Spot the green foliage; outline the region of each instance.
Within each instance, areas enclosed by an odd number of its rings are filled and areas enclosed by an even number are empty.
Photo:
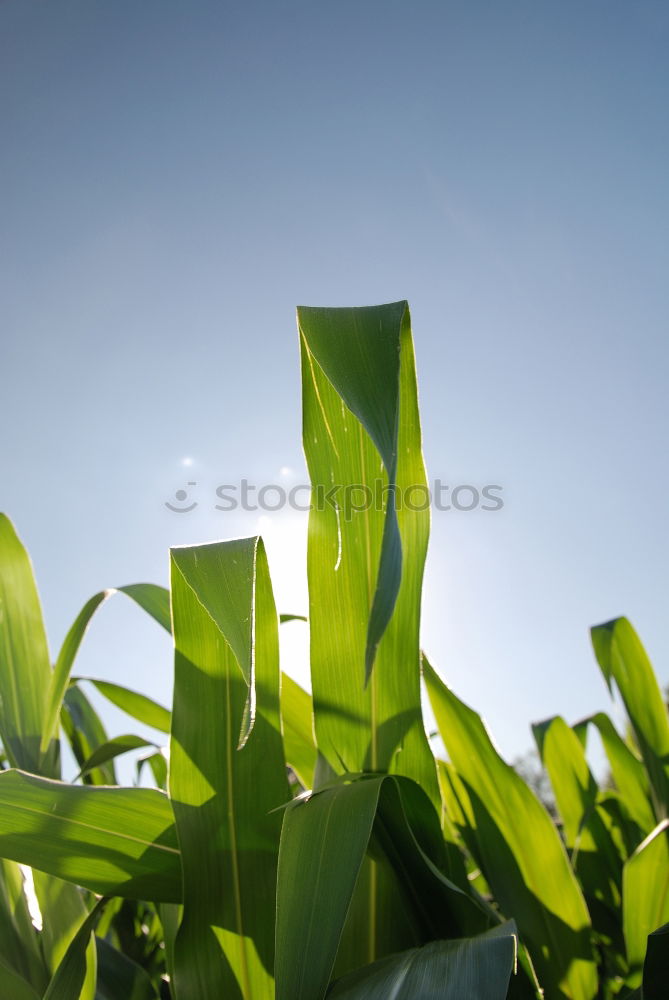
[[[572,726],[556,717],[533,728],[553,791],[558,819],[551,816],[522,777],[501,759],[478,715],[458,699],[420,653],[418,623],[430,511],[415,501],[426,487],[408,306],[402,302],[363,309],[306,309],[297,312],[302,362],[304,446],[316,501],[310,515],[308,549],[310,654],[313,696],[279,671],[278,624],[299,616],[277,615],[263,543],[257,538],[172,549],[170,591],[145,583],[118,588],[163,628],[174,632],[175,674],[173,710],[105,679],[72,677],[78,649],[95,614],[115,590],[100,591],[81,609],[52,667],[29,557],[7,517],[0,516],[0,739],[2,743],[0,804],[0,997],[15,1000],[351,1000],[394,997],[398,1000],[613,1000],[614,996],[656,1000],[667,993],[666,939],[669,916],[669,722],[651,665],[630,623],[621,618],[593,629],[593,646],[605,680],[618,688],[629,718],[629,736],[621,736],[603,711]],[[110,738],[81,685],[89,684],[134,720],[168,736],[167,748],[131,731]],[[421,706],[422,674],[449,759],[435,760],[425,733]],[[587,736],[596,727],[610,764],[612,787],[599,785],[587,762]],[[138,749],[137,781],[152,778],[156,787],[117,787],[115,758]],[[80,771],[72,783],[60,780],[61,734],[67,739]],[[34,894],[28,892],[19,864],[33,869]]]

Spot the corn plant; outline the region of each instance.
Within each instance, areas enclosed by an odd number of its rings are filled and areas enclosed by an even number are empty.
[[[631,723],[623,738],[603,712],[572,727],[559,718],[534,727],[538,747],[553,784],[560,819],[557,826],[528,786],[497,753],[479,716],[456,697],[419,650],[419,616],[430,511],[408,499],[426,492],[409,309],[401,302],[367,309],[298,309],[302,370],[304,447],[313,489],[308,545],[311,695],[280,671],[277,615],[263,542],[254,538],[172,549],[170,592],[144,583],[120,589],[174,636],[174,698],[171,712],[146,697],[96,678],[97,689],[133,717],[169,735],[169,756],[131,733],[109,739],[72,671],[84,631],[110,591],[100,592],[82,609],[52,668],[29,559],[6,517],[0,521],[0,734],[8,767],[0,775],[0,997],[58,1000],[169,997],[173,1000],[355,1000],[366,998],[603,1000],[617,996],[659,998],[667,988],[669,723],[652,669],[631,626],[623,618],[593,630],[595,653],[607,683],[618,687]],[[140,747],[157,787],[117,787],[114,757]],[[585,758],[587,732],[594,725],[602,737],[611,768],[612,788],[599,788]],[[436,759],[426,735],[421,710],[421,676],[430,697],[448,759]],[[58,738],[61,728],[81,768],[73,783],[60,780]],[[32,868],[43,927],[34,929],[18,863]]]

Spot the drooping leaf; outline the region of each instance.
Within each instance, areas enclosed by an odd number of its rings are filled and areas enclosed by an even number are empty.
[[[164,790],[166,789],[168,772],[167,761],[162,749],[155,752],[139,758],[136,763],[136,783],[139,784],[142,772],[145,766],[149,767],[153,775],[157,787]]]
[[[49,758],[43,758],[40,752],[41,736],[45,725],[48,690],[52,673],[40,602],[29,557],[10,521],[4,514],[0,514],[0,737],[10,765],[34,772],[41,770],[52,778],[58,776],[58,762],[53,745]]]
[[[669,820],[663,820],[640,845],[623,867],[623,923],[630,973],[629,984],[634,987],[640,984],[648,936],[669,921]],[[666,937],[659,943],[666,947]]]
[[[517,922],[521,936],[527,943],[542,986],[557,997],[569,997],[575,1000],[590,1000],[598,993],[597,972],[591,947],[589,914],[558,833],[545,809],[521,778],[497,753],[479,716],[459,700],[423,659],[424,677],[441,736],[453,766],[466,789],[471,811],[476,857],[503,913]]]
[[[133,734],[125,734],[106,742],[97,748],[85,762],[80,771],[78,777],[82,776],[97,768],[120,755],[128,752],[146,747],[156,747],[153,743]]]
[[[147,696],[117,684],[95,678],[80,676],[72,679],[76,682],[85,681],[90,683],[109,701],[134,719],[163,733],[169,733],[171,724],[171,712]]]
[[[87,628],[95,611],[111,592],[103,591],[93,596],[85,605],[67,634],[50,677],[46,708],[40,747],[42,758],[49,752],[52,741],[57,740],[60,717],[63,701],[68,685],[73,662]]]
[[[669,817],[669,721],[665,704],[651,664],[635,630],[626,618],[619,618],[591,629],[593,645],[598,662],[609,688],[615,683],[620,693],[648,774],[657,820]]]
[[[422,577],[429,530],[429,506],[421,446],[414,358],[407,302],[357,309],[298,308],[302,359],[304,448],[312,484],[312,507],[309,520],[308,565],[312,687],[318,748],[336,771],[392,771],[417,779],[437,806],[439,797],[435,766],[424,731],[420,704],[419,625]]]
[[[425,946],[387,957],[346,976],[334,983],[326,995],[329,1000],[435,1000],[505,1000],[516,959],[517,940],[514,921],[510,921],[476,937],[429,943]]]
[[[181,896],[181,864],[172,811],[167,796],[155,789],[133,788],[81,787],[36,777],[20,771],[10,770],[0,774],[0,855],[83,886],[97,893],[179,903]]]
[[[94,595],[84,606],[66,636],[50,678],[45,715],[40,746],[40,751],[45,765],[52,741],[57,739],[57,730],[64,697],[70,681],[70,675],[75,658],[93,615],[103,602],[116,593],[124,593],[155,619],[161,626],[170,631],[171,627],[169,603],[169,594],[166,589],[153,584],[141,583],[102,591]]]
[[[223,994],[231,1000],[273,1000],[274,905],[281,816],[273,810],[290,799],[280,730],[279,697],[278,623],[263,544],[254,538],[172,550],[172,595],[176,660],[169,785],[183,859],[184,909],[174,953],[176,994],[206,1000],[218,1000]]]

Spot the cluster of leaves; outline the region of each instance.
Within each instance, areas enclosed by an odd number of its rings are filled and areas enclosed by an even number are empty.
[[[259,537],[172,550],[170,591],[144,583],[120,589],[174,636],[175,672],[173,712],[141,695],[96,679],[97,690],[135,719],[169,735],[164,750],[130,734],[109,739],[72,669],[86,627],[111,591],[96,594],[83,608],[52,667],[30,562],[8,519],[0,517],[0,734],[4,756],[0,790],[0,996],[20,1000],[219,1000],[375,1000],[456,1000],[661,998],[669,981],[669,721],[652,669],[632,626],[623,618],[592,630],[595,653],[609,687],[617,685],[630,722],[624,738],[602,712],[572,727],[559,717],[535,727],[537,746],[552,783],[559,820],[555,822],[527,784],[497,753],[479,716],[456,697],[419,651],[419,616],[430,513],[394,502],[409,486],[425,484],[408,307],[404,302],[368,309],[299,309],[306,455],[314,488],[382,481],[384,504],[346,515],[334,505],[310,512],[308,555],[311,695],[280,671],[277,616],[264,547]],[[586,736],[593,726],[599,731],[611,767],[612,787],[599,788],[586,761]],[[113,759],[143,748],[137,770],[151,775],[156,787],[118,787]],[[425,732],[421,707],[422,676],[449,759],[435,759]],[[60,780],[60,734],[68,741],[80,770],[73,783]]]

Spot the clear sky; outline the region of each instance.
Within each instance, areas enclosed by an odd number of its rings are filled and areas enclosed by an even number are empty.
[[[428,474],[448,484],[503,485],[502,511],[434,512],[422,641],[450,685],[485,716],[501,750],[512,758],[532,745],[529,723],[562,712],[570,722],[609,703],[590,649],[587,626],[624,613],[636,624],[664,683],[669,680],[667,605],[667,323],[669,127],[669,6],[662,0],[452,0],[225,3],[221,0],[4,0],[0,3],[1,351],[0,358],[1,508],[11,516],[33,555],[53,650],[86,599],[102,587],[144,580],[167,583],[167,546],[257,532],[259,514],[215,511],[215,485],[241,481],[294,483],[303,479],[295,305],[361,305],[408,298],[412,308]],[[172,670],[169,642],[118,597],[92,626],[77,670],[127,683],[168,702]],[[285,511],[264,519],[280,610],[305,611],[303,516]],[[187,484],[198,506],[191,514],[173,514],[163,505]],[[298,624],[286,646],[299,675]],[[111,729],[135,728],[109,715]]]

